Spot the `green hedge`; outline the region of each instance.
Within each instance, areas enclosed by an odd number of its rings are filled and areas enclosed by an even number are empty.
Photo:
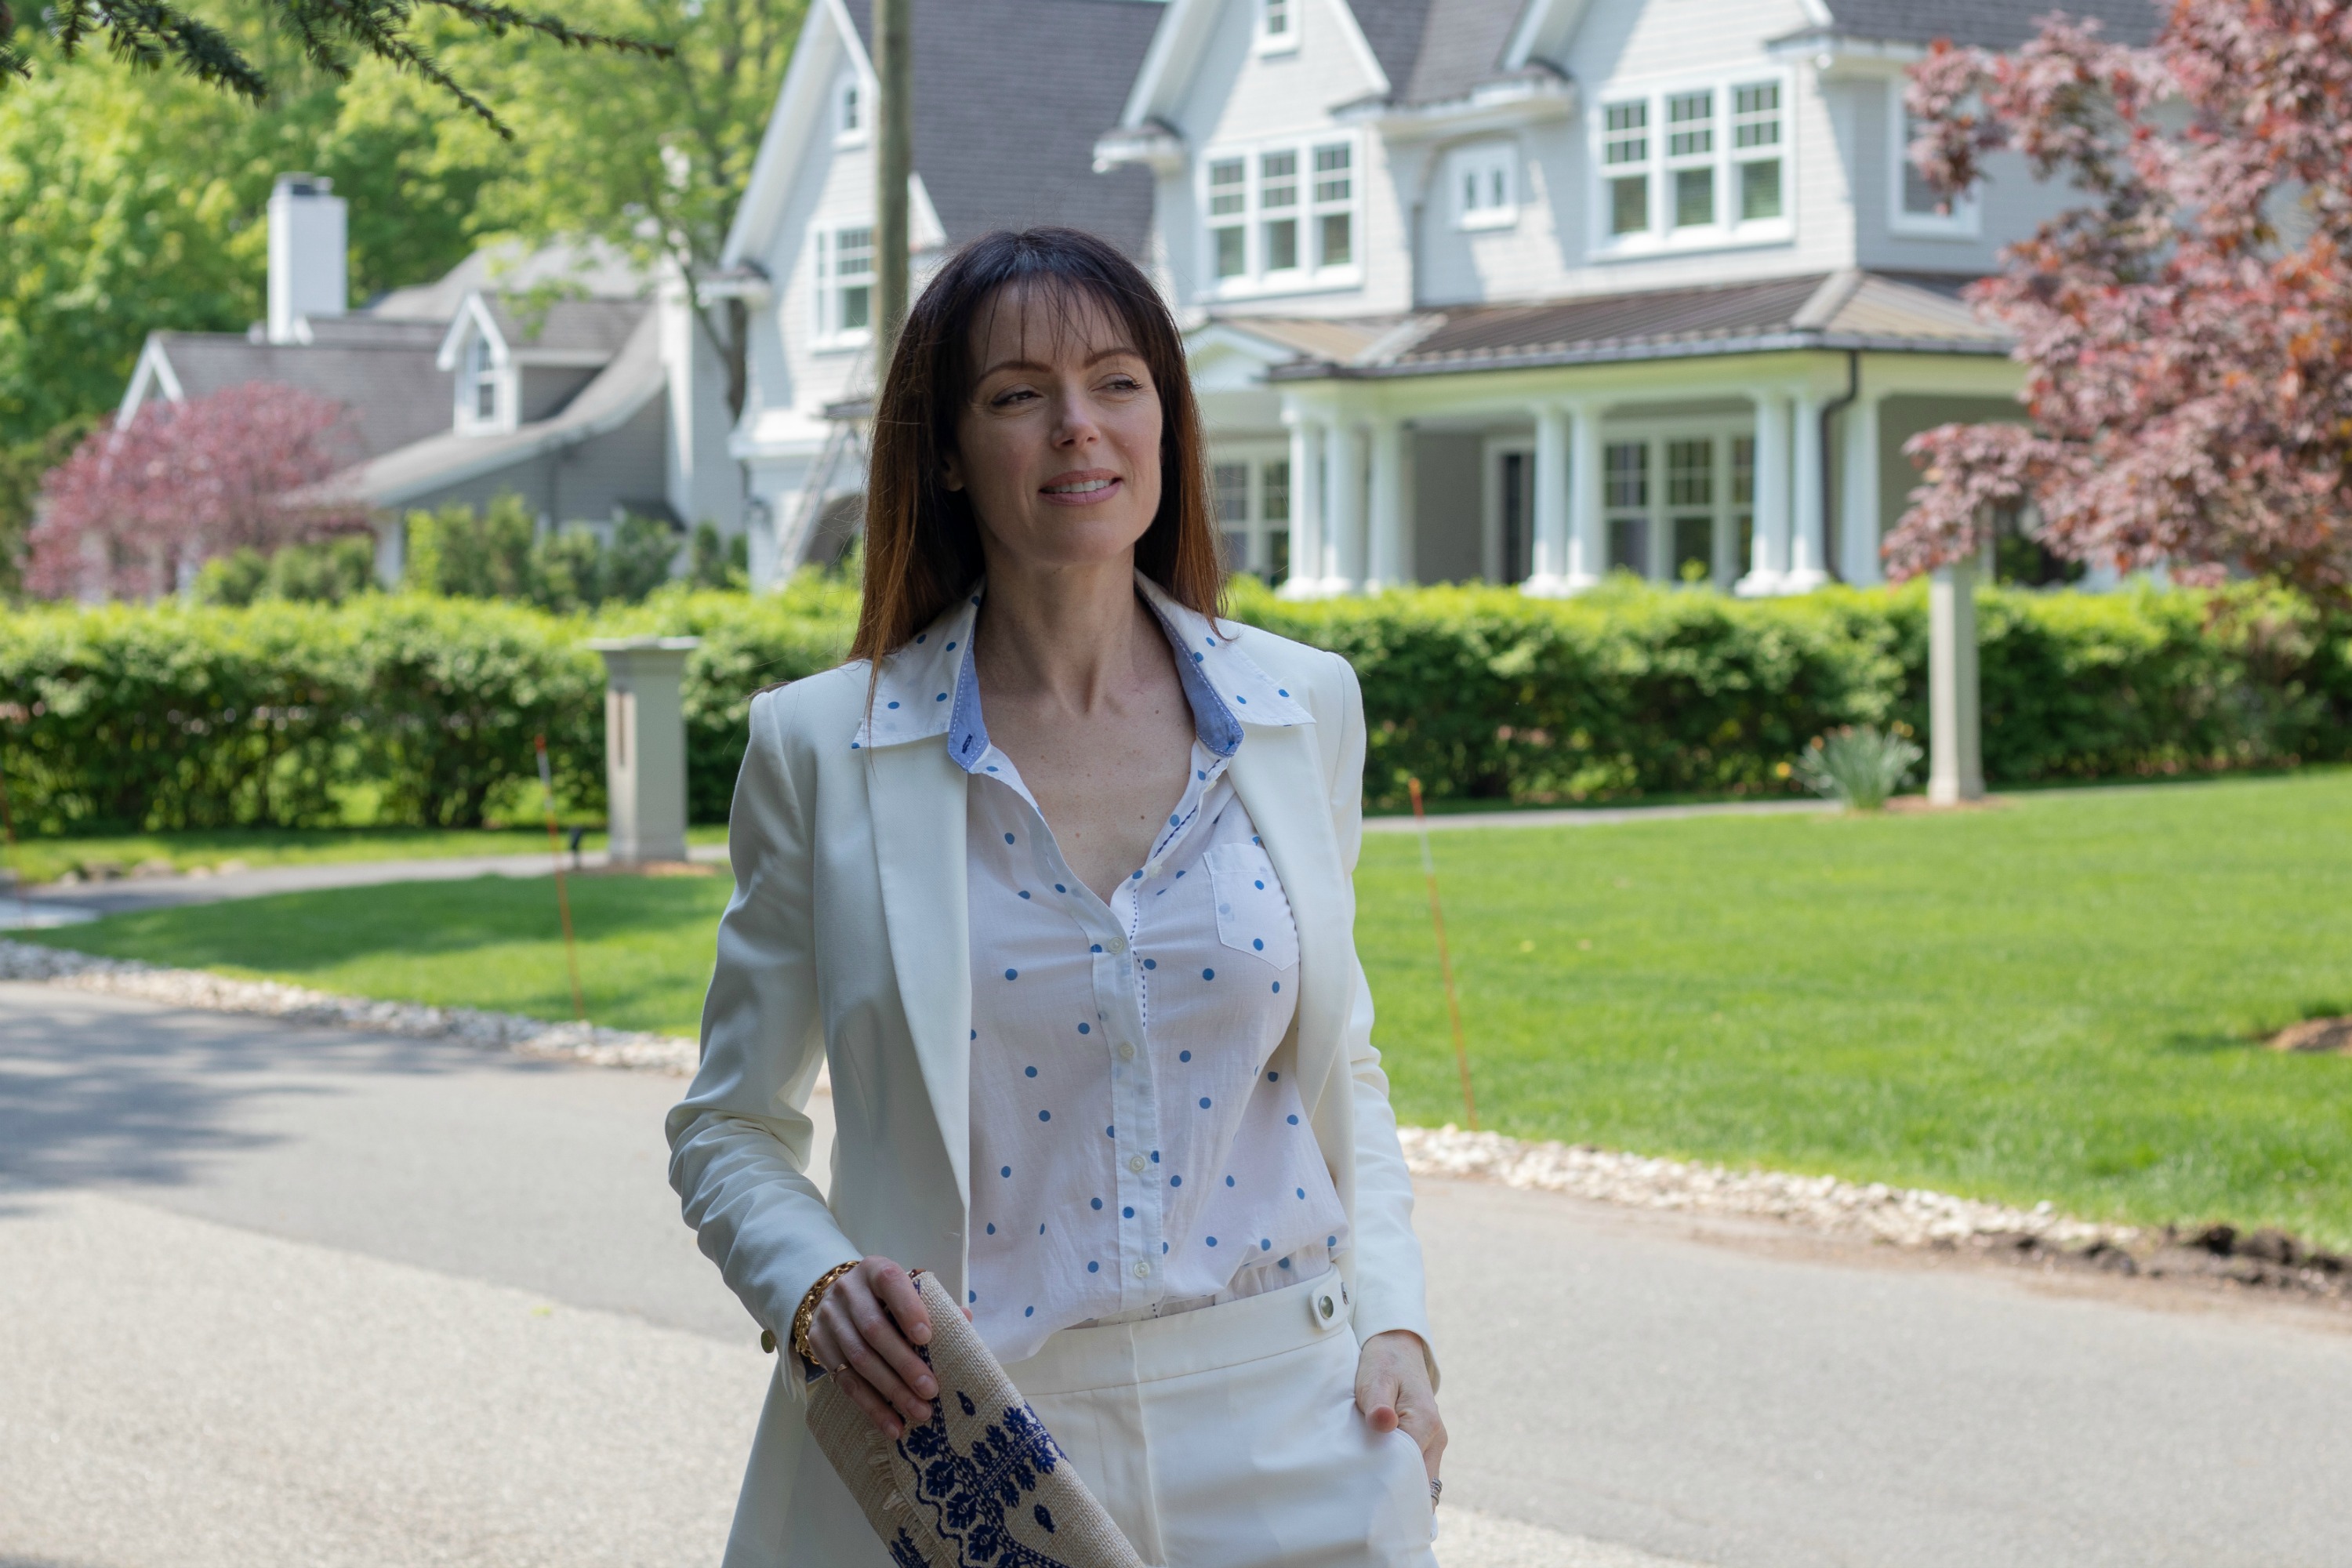
[[[379,822],[469,826],[532,778],[531,736],[547,734],[569,806],[602,811],[601,663],[581,646],[589,636],[650,632],[702,637],[687,674],[690,806],[698,821],[724,819],[752,692],[835,663],[855,616],[854,588],[811,575],[772,597],[672,589],[594,616],[561,616],[510,604],[414,595],[362,596],[339,607],[265,602],[245,609],[44,608],[0,617],[0,756],[18,820],[36,831]],[[1234,595],[1236,616],[1344,654],[1361,675],[1371,731],[1366,795],[1376,809],[1401,805],[1407,774],[1439,800],[1601,801],[1671,795],[1788,794],[1787,761],[1815,733],[1847,721],[1924,727],[1925,592],[1834,590],[1794,599],[1748,602],[1620,583],[1572,602],[1534,602],[1507,589],[1431,588],[1362,599],[1292,605],[1244,584]],[[1979,598],[1987,773],[2000,784],[2269,765],[2352,756],[2352,626],[2282,591],[2245,585],[2213,595],[1988,592]]]

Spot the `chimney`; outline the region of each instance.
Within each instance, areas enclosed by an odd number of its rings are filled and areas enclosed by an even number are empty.
[[[347,296],[346,203],[331,195],[331,180],[296,172],[278,175],[268,204],[268,272],[267,336],[275,344],[306,340],[308,333],[298,333],[298,321],[304,318],[340,317],[345,313]]]

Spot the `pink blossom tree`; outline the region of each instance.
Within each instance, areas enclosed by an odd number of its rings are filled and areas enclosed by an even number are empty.
[[[211,556],[248,545],[265,551],[365,526],[365,511],[349,503],[318,503],[300,492],[350,462],[354,450],[345,408],[338,403],[294,387],[251,382],[177,404],[149,405],[121,429],[108,426],[91,433],[45,481],[46,509],[29,536],[26,584],[36,594],[56,596],[78,594],[155,598],[174,590]]]
[[[2093,24],[2045,17],[2038,37],[2010,55],[1940,45],[1912,71],[1908,102],[1927,124],[1911,154],[1926,176],[1947,192],[1966,189],[1996,149],[2020,152],[2039,178],[2067,177],[2083,200],[2005,252],[2001,272],[1971,287],[1974,303],[2015,335],[2032,426],[1950,425],[1921,434],[1906,447],[1926,478],[1885,547],[1892,573],[1905,577],[1975,552],[1992,508],[2032,502],[2041,510],[2043,544],[2064,557],[2130,569],[2161,564],[2192,583],[2249,570],[2340,595],[2352,578],[2352,6],[2342,0],[2176,0],[2164,28],[2147,48],[2108,43]]]

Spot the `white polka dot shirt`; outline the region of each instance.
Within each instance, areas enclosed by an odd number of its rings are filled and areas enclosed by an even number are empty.
[[[1175,647],[1197,727],[1187,785],[1149,855],[1104,901],[1071,873],[1012,761],[989,742],[968,655],[976,595],[885,667],[863,745],[947,733],[951,756],[968,771],[968,873],[972,975],[970,1303],[979,1332],[1003,1361],[1022,1360],[1061,1327],[1253,1294],[1324,1272],[1347,1242],[1346,1218],[1287,1069],[1297,974],[1298,937],[1283,888],[1225,772],[1249,722],[1305,723],[1308,714],[1209,623],[1138,578]]]

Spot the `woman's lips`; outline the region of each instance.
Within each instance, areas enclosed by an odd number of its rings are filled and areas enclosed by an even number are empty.
[[[1039,493],[1050,503],[1066,506],[1082,506],[1098,504],[1117,495],[1123,488],[1123,481],[1114,474],[1059,480],[1042,488]]]

